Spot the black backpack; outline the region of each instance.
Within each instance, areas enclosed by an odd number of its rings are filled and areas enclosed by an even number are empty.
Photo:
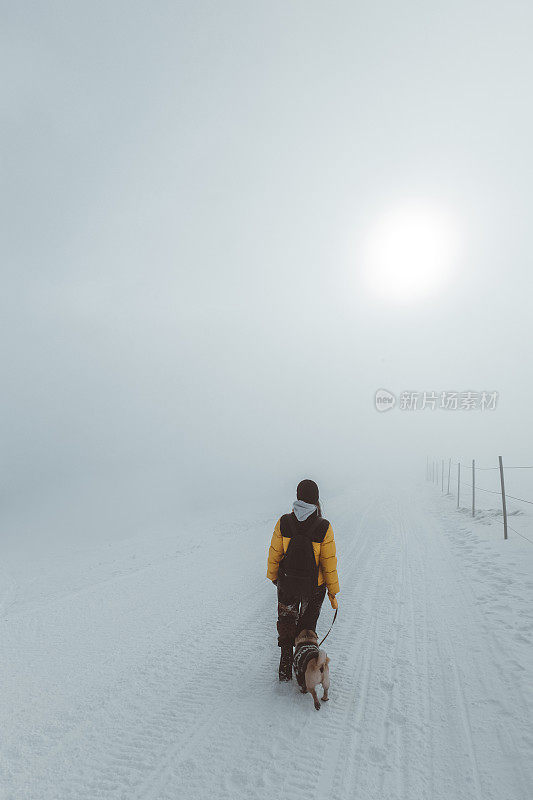
[[[305,532],[299,532],[295,519],[291,515],[289,519],[292,530],[292,535],[289,542],[287,550],[279,566],[277,585],[287,595],[301,598],[310,596],[316,591],[318,583],[318,567],[315,557],[312,540],[312,534],[323,520],[319,516]]]

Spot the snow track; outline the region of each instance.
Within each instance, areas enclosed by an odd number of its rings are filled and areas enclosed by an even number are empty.
[[[62,587],[41,585],[24,604],[24,583],[5,573],[2,618],[2,670],[6,700],[1,709],[0,796],[6,800],[204,800],[304,799],[415,800],[529,800],[533,795],[533,738],[531,733],[532,555],[522,543],[487,542],[441,499],[424,489],[415,493],[341,497],[326,508],[336,534],[341,585],[338,620],[326,644],[331,660],[331,699],[317,714],[309,697],[300,695],[296,685],[281,685],[276,681],[275,590],[264,578],[267,548],[274,521],[212,526],[211,530],[188,534],[194,545],[177,550],[168,540],[132,545],[135,568],[103,562],[90,581],[79,578]],[[319,624],[319,633],[327,631],[333,614],[326,600]]]

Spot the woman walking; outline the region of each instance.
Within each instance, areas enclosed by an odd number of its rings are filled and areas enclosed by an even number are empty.
[[[336,551],[333,530],[328,520],[322,518],[317,483],[306,478],[297,485],[297,499],[293,505],[293,512],[282,516],[277,522],[272,536],[268,557],[267,577],[277,586],[278,602],[278,645],[281,649],[279,681],[288,681],[292,679],[293,646],[296,636],[303,630],[315,630],[326,590],[333,608],[337,609],[336,595],[339,591]]]

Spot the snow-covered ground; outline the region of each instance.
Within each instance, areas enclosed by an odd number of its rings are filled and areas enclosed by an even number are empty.
[[[533,795],[532,669],[533,665],[533,544],[514,536],[505,543],[500,536],[501,522],[487,512],[474,521],[430,484],[410,489],[353,491],[326,503],[325,514],[333,523],[337,542],[341,588],[338,620],[325,645],[331,660],[331,700],[316,713],[309,697],[298,694],[296,685],[278,685],[274,587],[265,579],[267,549],[278,509],[250,518],[206,516],[167,535],[151,533],[117,541],[64,539],[36,549],[10,539],[0,567],[1,704],[0,709],[0,795],[3,800],[177,800],[240,800],[333,798],[340,800],[529,800]],[[319,622],[319,635],[328,629],[333,613],[326,603]],[[533,538],[525,516],[519,529]]]

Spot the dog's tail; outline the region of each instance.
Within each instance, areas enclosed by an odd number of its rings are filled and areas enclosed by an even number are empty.
[[[330,660],[327,656],[326,652],[323,650],[319,650],[319,654],[317,660],[317,668],[323,671],[324,667],[328,664]]]

